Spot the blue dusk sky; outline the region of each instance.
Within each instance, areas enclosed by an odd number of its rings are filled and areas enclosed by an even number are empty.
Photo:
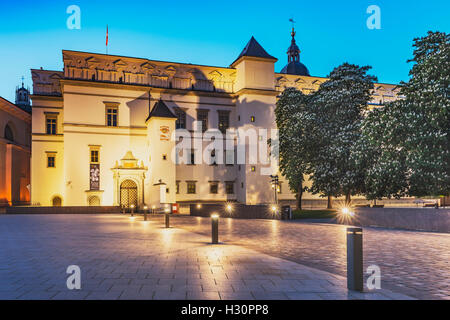
[[[14,91],[24,75],[26,86],[32,86],[30,68],[42,68],[53,70],[62,70],[62,49],[105,53],[105,36],[107,23],[109,27],[109,54],[138,57],[159,60],[218,66],[228,66],[239,54],[252,35],[272,55],[279,59],[275,66],[277,73],[287,62],[286,51],[290,43],[291,16],[296,20],[297,43],[301,50],[300,60],[308,67],[311,75],[324,77],[335,67],[344,62],[373,66],[371,73],[384,83],[397,83],[402,80],[407,80],[410,67],[406,62],[412,55],[412,41],[414,37],[424,36],[428,30],[450,32],[450,0],[409,1],[403,0],[292,1],[259,0],[255,1],[216,0],[204,1],[151,1],[114,1],[33,1],[24,0],[20,1],[2,1],[0,5],[0,96],[14,102]],[[369,30],[365,23],[370,15],[365,12],[369,5],[377,5],[381,11],[381,30]],[[68,30],[66,23],[69,16],[66,12],[69,5],[79,5],[81,12],[81,29]]]

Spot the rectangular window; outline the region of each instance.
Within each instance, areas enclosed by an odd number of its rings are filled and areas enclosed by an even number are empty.
[[[110,127],[117,127],[118,125],[118,107],[107,107],[106,110],[106,125]]]
[[[176,122],[176,129],[186,129],[186,112],[180,109],[179,109],[175,111],[177,119]]]
[[[97,150],[91,150],[90,153],[90,162],[93,163],[99,163],[99,151]]]
[[[217,194],[218,192],[218,182],[210,182],[210,193],[213,194]]]
[[[46,117],[46,134],[52,135],[56,135],[57,133],[57,115],[51,115],[47,114]]]
[[[195,194],[196,192],[196,182],[190,181],[188,182],[187,183],[187,193],[190,194]]]
[[[55,160],[56,156],[55,154],[49,153],[47,155],[47,167],[50,168],[55,168],[56,166]]]
[[[225,183],[226,191],[227,194],[234,194],[234,182],[230,181]]]
[[[208,110],[198,110],[197,113],[197,121],[201,121],[202,123],[202,132],[205,132],[208,128]]]
[[[226,133],[226,131],[229,127],[229,111],[218,111],[218,123],[219,129],[222,133]]]
[[[255,116],[251,116],[250,119],[251,122],[255,122]]]

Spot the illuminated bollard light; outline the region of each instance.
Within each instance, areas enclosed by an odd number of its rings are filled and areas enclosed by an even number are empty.
[[[169,217],[170,211],[170,207],[166,206],[165,211],[165,226],[166,228],[170,228],[170,215]]]
[[[212,229],[212,244],[218,244],[218,233],[219,215],[217,214],[213,214],[211,215]]]
[[[143,207],[144,211],[144,221],[147,221],[147,213],[148,207],[146,206]]]
[[[133,204],[129,207],[131,207],[131,217],[135,216],[134,215],[134,211],[135,205]]]
[[[363,255],[362,232],[362,228],[347,228],[347,286],[349,290],[353,290],[363,292]]]

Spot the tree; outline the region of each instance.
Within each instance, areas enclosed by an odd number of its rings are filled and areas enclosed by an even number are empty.
[[[368,111],[366,116],[363,121],[361,135],[359,141],[355,145],[352,155],[360,171],[365,173],[363,192],[368,200],[376,200],[385,197],[389,198],[393,197],[398,198],[405,195],[407,190],[407,185],[406,150],[401,145],[406,133],[406,127],[399,125],[399,120],[403,115],[403,100],[399,100],[385,106]]]
[[[367,74],[370,67],[366,66],[362,67],[345,63],[331,71],[329,79],[321,85],[318,91],[313,95],[311,111],[314,124],[313,140],[317,142],[317,149],[311,162],[312,176],[313,183],[310,192],[336,197],[346,195],[346,202],[350,202],[350,196],[364,191],[364,169],[357,164],[357,159],[353,154],[356,142],[360,139],[363,116],[363,112],[367,109],[367,105],[371,98],[371,92],[374,86],[375,77]]]
[[[408,170],[409,194],[418,196],[448,194],[450,187],[450,37],[447,33],[435,32],[428,32],[427,36],[414,39],[414,57],[408,61],[414,63],[410,73],[410,80],[404,84],[400,94],[405,96],[403,107],[403,116],[400,123],[407,128],[407,134],[404,138],[402,145],[407,151],[406,163]]]
[[[307,189],[303,186],[304,180],[304,176],[308,171],[309,159],[309,155],[312,149],[312,143],[308,136],[310,121],[310,114],[308,110],[308,105],[310,97],[295,88],[287,88],[281,95],[276,105],[275,112],[276,122],[279,132],[279,163],[280,171],[288,180],[290,189],[296,193],[297,203],[297,208],[301,210],[302,193]]]

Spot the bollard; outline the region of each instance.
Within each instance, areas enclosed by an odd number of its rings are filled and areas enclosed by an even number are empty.
[[[362,228],[347,228],[347,286],[349,290],[353,290],[363,292],[363,255],[362,232]]]
[[[135,206],[133,203],[131,206],[131,217],[135,216],[134,215],[134,210]]]
[[[211,215],[212,229],[212,244],[218,244],[218,231],[219,215],[217,214],[213,214]]]
[[[170,228],[170,221],[169,214],[167,213],[165,213],[165,226],[166,228]]]
[[[144,208],[144,221],[147,221],[147,213],[148,207],[146,206],[144,206],[143,210]]]

